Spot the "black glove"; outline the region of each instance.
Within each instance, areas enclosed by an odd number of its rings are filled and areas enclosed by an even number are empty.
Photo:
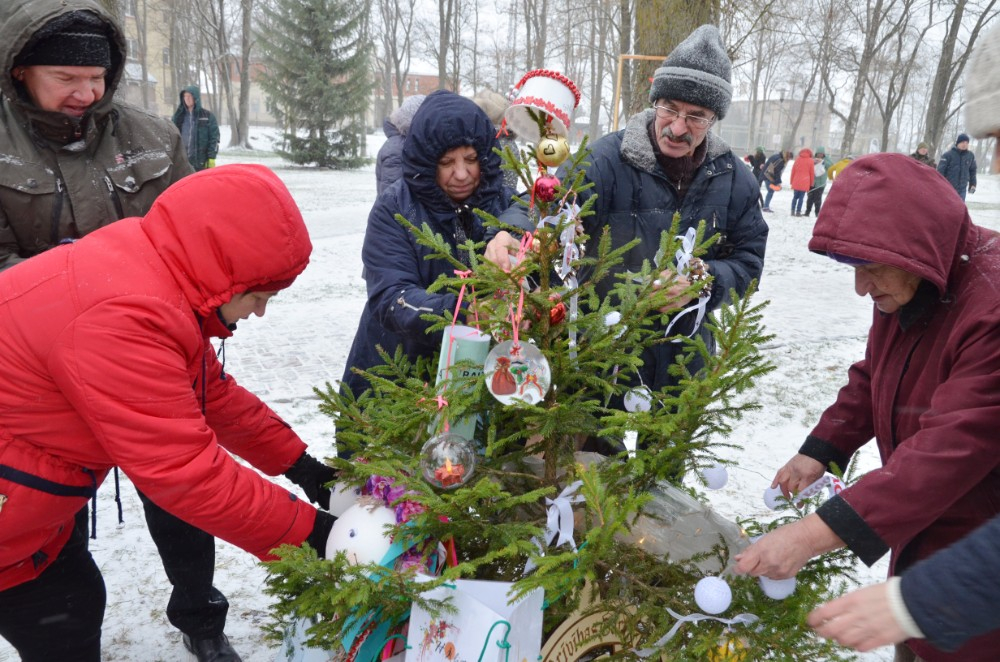
[[[333,482],[336,478],[336,473],[333,468],[318,461],[306,452],[286,471],[283,475],[301,488],[312,503],[316,504],[325,510],[329,509],[331,493],[328,484]]]
[[[337,518],[327,512],[321,511],[317,511],[313,529],[305,541],[307,543],[316,550],[320,558],[325,558],[327,541],[333,525],[336,522]]]

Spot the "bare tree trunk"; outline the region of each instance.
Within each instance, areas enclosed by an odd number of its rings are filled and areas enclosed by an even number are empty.
[[[448,74],[448,52],[452,41],[451,34],[452,20],[457,0],[438,0],[439,33],[437,59],[438,66],[439,88],[443,89],[447,86]]]
[[[632,33],[634,16],[632,0],[619,0],[620,19],[619,24],[619,47],[617,55],[631,54],[633,48]],[[612,109],[611,116],[613,126],[616,118],[621,119],[621,115],[628,115],[626,109],[632,108],[633,89],[631,68],[621,76],[620,106]]]
[[[719,15],[718,0],[636,0],[636,52],[641,55],[666,55],[696,28],[703,24],[717,22]],[[639,60],[633,69],[633,80],[635,95],[629,108],[629,114],[634,114],[649,105],[648,92],[650,88],[649,81],[660,62]],[[663,17],[670,17],[670,21],[664,21]]]
[[[149,98],[147,48],[148,39],[147,38],[146,22],[148,4],[148,0],[136,0],[135,12],[137,54],[140,67],[140,90],[142,103],[142,107],[146,110],[150,109]]]
[[[242,15],[242,22],[240,70],[240,84],[237,122],[233,125],[236,129],[231,132],[229,146],[237,146],[250,149],[249,134],[249,99],[252,82],[251,59],[251,53],[253,45],[253,19],[254,0],[240,0]]]
[[[940,151],[943,133],[950,119],[957,109],[950,109],[957,85],[961,81],[965,66],[983,26],[989,23],[997,14],[997,0],[988,0],[971,28],[968,40],[964,49],[959,49],[958,38],[967,7],[967,0],[955,0],[954,9],[947,22],[947,29],[928,100],[927,121],[925,141]]]

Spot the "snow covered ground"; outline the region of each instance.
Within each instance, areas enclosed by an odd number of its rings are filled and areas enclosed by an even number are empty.
[[[226,347],[227,371],[265,400],[297,430],[318,457],[333,455],[333,423],[319,412],[312,387],[339,379],[365,298],[359,258],[367,215],[375,197],[374,167],[348,172],[318,171],[291,166],[265,151],[269,146],[265,131],[254,131],[254,142],[262,152],[222,151],[218,163],[260,162],[276,170],[291,190],[308,223],[315,248],[311,265],[292,287],[273,301],[265,318],[246,321]],[[846,366],[861,357],[871,312],[871,302],[854,295],[852,269],[807,251],[813,220],[790,216],[791,190],[774,195],[766,266],[758,300],[771,300],[764,317],[769,331],[776,337],[763,349],[778,369],[759,382],[757,389],[762,410],[748,418],[736,441],[742,444],[726,488],[708,495],[719,511],[730,518],[753,516],[765,520],[770,514],[760,497],[777,469],[795,453],[809,429],[846,379]],[[170,588],[144,524],[141,503],[126,478],[120,491],[125,510],[125,525],[117,527],[113,483],[107,481],[98,496],[98,538],[90,543],[108,586],[108,604],[103,633],[104,660],[136,662],[191,660],[164,614]],[[226,631],[246,662],[269,662],[275,659],[278,647],[262,639],[261,626],[268,618],[268,597],[261,592],[265,573],[250,555],[222,541],[218,542],[216,583],[232,603]],[[975,223],[1000,230],[1000,178],[981,175],[979,188],[968,204]],[[870,570],[861,566],[860,576],[871,583],[885,578],[885,560]],[[892,660],[891,650],[884,649],[859,657],[864,661]],[[878,466],[874,449],[863,451],[862,469]],[[13,650],[0,640],[0,662],[16,660]],[[383,137],[370,136],[369,148],[374,156]]]

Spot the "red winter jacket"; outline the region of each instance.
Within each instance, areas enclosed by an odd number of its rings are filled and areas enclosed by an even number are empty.
[[[227,449],[271,476],[285,472],[303,453],[306,445],[264,404],[222,372],[206,334],[230,335],[215,315],[218,306],[251,287],[295,278],[306,266],[312,248],[301,215],[286,188],[275,175],[262,166],[226,166],[187,177],[164,191],[145,217],[125,219],[17,265],[0,275],[0,496],[0,590],[35,578],[54,560],[71,533],[75,515],[114,465],[120,466],[138,488],[171,513],[264,559],[279,544],[301,544],[311,532],[316,515],[314,508],[233,460]]]
[[[794,191],[809,191],[813,187],[815,180],[815,166],[812,151],[807,148],[803,148],[799,153],[793,163],[790,179],[790,183]]]
[[[897,267],[924,279],[913,300],[891,315],[875,311],[864,359],[850,368],[848,381],[800,450],[824,463],[833,461],[843,468],[851,454],[874,437],[884,465],[820,507],[817,513],[863,561],[870,564],[891,549],[891,574],[900,574],[915,561],[953,543],[1000,512],[1000,235],[972,224],[964,203],[939,174],[903,154],[877,154],[858,159],[843,171],[822,207],[809,248],[816,252],[838,254]],[[1000,632],[973,639],[953,654],[944,654],[920,639],[907,644],[928,662],[996,660],[1000,644]]]

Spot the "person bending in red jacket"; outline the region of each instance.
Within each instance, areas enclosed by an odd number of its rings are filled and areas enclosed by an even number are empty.
[[[172,514],[263,559],[272,559],[276,547],[307,542],[322,554],[334,518],[233,460],[232,452],[268,475],[297,474],[311,499],[322,502],[335,472],[307,454],[304,442],[270,408],[224,373],[209,339],[230,337],[237,321],[265,313],[269,299],[292,283],[307,265],[312,247],[301,215],[283,183],[264,166],[238,165],[203,171],[175,183],[162,194],[144,217],[125,219],[0,272],[0,511],[0,633],[25,660],[100,661],[100,636],[105,604],[104,581],[86,546],[86,526],[78,514],[114,466],[120,467],[140,490]]]

